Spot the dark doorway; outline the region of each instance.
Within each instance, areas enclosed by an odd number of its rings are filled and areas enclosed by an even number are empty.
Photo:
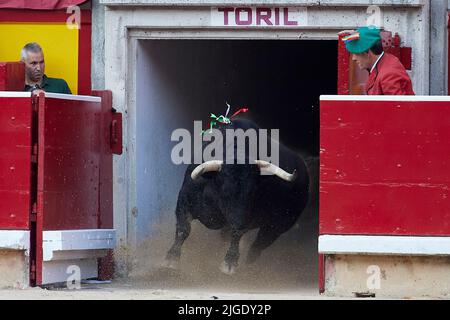
[[[225,114],[227,101],[233,108],[248,107],[254,120],[263,128],[279,129],[281,141],[304,156],[308,164],[312,181],[310,203],[296,226],[285,234],[261,257],[262,275],[269,269],[278,275],[273,277],[291,289],[307,285],[317,288],[318,189],[319,121],[319,96],[337,94],[337,41],[283,40],[140,40],[137,53],[136,118],[136,200],[138,212],[136,238],[141,247],[137,261],[144,268],[163,257],[174,236],[175,224],[174,209],[186,166],[176,166],[171,161],[170,156],[173,145],[170,140],[171,132],[178,128],[192,129],[194,120],[202,120],[207,127],[210,113]],[[200,226],[193,229],[182,258],[189,271],[185,274],[205,274],[201,263],[215,265],[226,252],[214,247],[215,237],[220,238],[218,233]],[[215,277],[207,281],[203,276],[198,276],[205,284],[196,283],[195,276],[189,281],[191,286],[208,287],[214,286]],[[160,279],[161,286],[170,286],[170,279]],[[197,255],[202,250],[206,256]],[[264,287],[264,282],[257,282]]]

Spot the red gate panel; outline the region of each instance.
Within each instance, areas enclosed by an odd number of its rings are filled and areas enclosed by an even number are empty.
[[[67,281],[67,267],[74,264],[79,266],[83,279],[92,277],[111,278],[113,270],[112,250],[115,246],[115,233],[112,216],[112,154],[121,152],[121,127],[120,114],[113,113],[111,105],[112,92],[95,92],[99,97],[65,95],[48,93],[32,98],[30,93],[12,92],[0,92],[0,231],[23,230],[23,235],[17,248],[29,248],[30,274],[30,285],[37,285]]]
[[[43,108],[39,107],[39,158],[38,193],[42,198],[43,230],[98,229],[99,198],[98,193],[99,184],[100,144],[100,134],[99,117],[101,109],[100,98],[90,97],[85,100],[76,99],[72,100],[59,98],[53,98],[57,95],[47,94]]]
[[[31,196],[30,192],[31,186],[31,176],[32,134],[30,129],[32,125],[32,107],[30,94],[22,93],[15,93],[10,98],[8,92],[1,92],[0,95],[0,208],[0,229],[29,230]]]
[[[100,155],[101,151],[100,128],[101,98],[97,97],[75,96],[52,94],[41,94],[39,98],[38,115],[38,166],[37,187],[38,191],[36,237],[36,285],[46,283],[50,280],[44,278],[44,272],[47,278],[58,271],[58,265],[44,260],[44,233],[54,231],[67,232],[71,230],[99,229],[99,211]],[[50,277],[58,281],[63,280],[65,276],[63,272],[57,276]],[[88,232],[82,238],[89,237]]]
[[[450,236],[450,102],[440,98],[418,97],[408,98],[358,97],[322,97],[320,125],[321,144],[320,167],[320,234],[337,234]]]

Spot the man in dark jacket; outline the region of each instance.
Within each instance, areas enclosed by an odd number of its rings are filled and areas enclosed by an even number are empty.
[[[42,48],[36,43],[29,43],[22,48],[21,58],[25,65],[25,86],[24,91],[30,91],[37,94],[41,91],[56,93],[71,94],[71,91],[66,81],[62,79],[46,77],[45,72],[45,62]]]

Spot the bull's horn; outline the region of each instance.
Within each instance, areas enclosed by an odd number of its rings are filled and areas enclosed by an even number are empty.
[[[220,171],[223,164],[223,160],[211,160],[203,163],[199,165],[192,171],[191,176],[192,179],[195,180],[204,173],[207,172],[216,171]]]
[[[260,169],[262,173],[271,174],[275,175],[284,180],[290,182],[294,181],[297,177],[297,172],[296,170],[291,174],[285,171],[279,167],[273,164],[266,161],[260,160],[255,160],[255,162],[258,166]]]

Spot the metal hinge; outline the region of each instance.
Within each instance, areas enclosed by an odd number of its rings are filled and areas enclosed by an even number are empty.
[[[35,203],[33,203],[30,216],[30,221],[32,222],[36,222],[37,220],[37,204]]]
[[[32,111],[36,112],[38,108],[38,96],[36,95],[32,95],[31,101],[32,103]]]
[[[113,154],[117,154],[118,155],[122,154],[122,114],[120,113],[116,112],[112,113],[112,120],[110,130],[110,144],[112,151]]]
[[[35,261],[33,261],[31,262],[30,275],[30,280],[34,281],[35,279],[36,281],[36,268]]]
[[[37,163],[37,160],[38,148],[37,144],[34,144],[32,148],[31,162],[33,163]]]

